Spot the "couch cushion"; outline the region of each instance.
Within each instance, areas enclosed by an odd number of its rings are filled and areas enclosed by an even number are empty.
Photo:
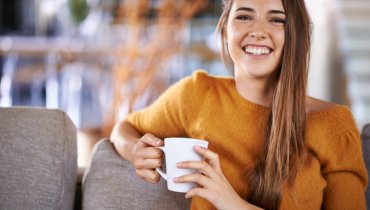
[[[77,173],[77,155],[76,128],[70,120],[62,111],[39,108],[0,108],[0,209],[73,209],[73,204]]]
[[[83,181],[83,209],[87,210],[92,209],[115,209],[150,210],[172,210],[189,209],[189,204],[190,200],[185,199],[184,194],[172,192],[167,190],[166,183],[162,180],[157,184],[151,184],[144,181],[136,176],[133,166],[127,161],[121,158],[116,152],[113,145],[109,140],[102,140],[94,147],[93,158],[90,167],[86,172]]]
[[[368,125],[365,125],[362,132],[362,136],[363,152],[366,165],[368,172],[370,172],[370,124],[366,124]],[[368,208],[370,207],[370,189],[368,185],[366,192],[366,200]]]

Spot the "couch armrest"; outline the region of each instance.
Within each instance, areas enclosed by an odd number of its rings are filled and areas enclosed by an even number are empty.
[[[42,108],[12,107],[14,108],[0,108],[0,209],[56,209],[69,210],[73,208],[74,199],[77,174],[77,135],[76,128],[72,122],[65,113],[59,110],[53,110]]]
[[[365,163],[368,171],[368,175],[369,177],[370,167],[370,123],[363,127],[362,134],[361,133],[362,141],[363,152]],[[368,207],[370,207],[370,191],[369,184],[366,190],[366,202]]]
[[[167,189],[165,181],[161,180],[158,184],[153,184],[147,183],[136,176],[133,166],[127,161],[121,158],[116,152],[112,143],[107,139],[103,139],[95,145],[91,164],[85,173],[83,180],[83,209],[87,210],[92,209],[116,209],[149,210],[172,210],[189,209],[190,205],[190,200],[185,199],[184,194],[172,192]]]

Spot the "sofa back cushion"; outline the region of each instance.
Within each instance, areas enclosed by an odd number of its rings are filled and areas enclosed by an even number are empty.
[[[0,209],[73,209],[74,198],[77,174],[77,154],[76,129],[74,125],[71,121],[62,111],[39,108],[0,108]]]
[[[131,163],[121,158],[117,153],[109,140],[102,140],[94,146],[93,158],[90,167],[85,173],[83,181],[83,210],[98,209],[114,209],[155,210],[188,210],[190,206],[190,199],[185,199],[185,194],[172,192],[167,189],[166,182],[161,179],[160,183],[156,184],[147,183],[136,176],[135,171]]]

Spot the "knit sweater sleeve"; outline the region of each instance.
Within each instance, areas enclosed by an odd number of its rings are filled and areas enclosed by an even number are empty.
[[[193,113],[197,111],[194,108],[199,101],[199,94],[200,90],[196,88],[200,86],[201,81],[200,76],[206,73],[201,72],[197,72],[192,75],[181,80],[171,86],[152,104],[146,108],[137,112],[131,113],[126,119],[126,121],[133,125],[141,134],[150,133],[160,138],[171,137],[186,137],[188,136],[186,128],[188,127],[189,119],[193,117]]]
[[[351,115],[348,117],[346,126],[338,126],[344,129],[336,135],[335,135],[330,140],[327,148],[325,148],[325,152],[321,153],[322,157],[322,172],[327,184],[327,185],[324,191],[323,205],[324,209],[329,209],[364,210],[366,209],[365,198],[365,192],[368,180],[367,173],[363,158],[361,142],[359,134]]]

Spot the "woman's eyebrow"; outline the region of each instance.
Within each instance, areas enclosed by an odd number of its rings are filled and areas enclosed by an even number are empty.
[[[236,11],[245,11],[254,12],[256,11],[252,8],[246,7],[241,7],[235,10]]]
[[[234,11],[243,11],[254,12],[256,11],[252,8],[248,7],[242,7],[238,8]],[[286,13],[284,11],[280,10],[271,10],[267,13],[272,14],[281,14],[286,15]]]
[[[269,13],[272,14],[281,14],[285,15],[287,14],[283,11],[279,10],[270,10]]]

